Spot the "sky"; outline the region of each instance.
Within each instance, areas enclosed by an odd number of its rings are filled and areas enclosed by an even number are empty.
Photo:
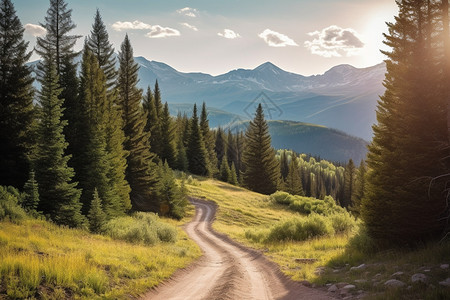
[[[386,58],[379,51],[386,48],[383,44],[383,33],[387,32],[386,22],[392,22],[398,10],[394,0],[277,0],[194,0],[188,1],[126,0],[65,0],[72,11],[72,20],[77,26],[72,33],[84,36],[89,35],[97,7],[108,30],[110,40],[118,52],[126,34],[128,34],[134,50],[134,55],[165,63],[182,72],[200,72],[216,75],[240,68],[252,69],[268,61],[287,71],[307,76],[323,73],[332,67],[341,64],[349,64],[359,68],[372,66],[381,62]],[[49,0],[12,0],[18,16],[25,28],[24,38],[30,42],[30,50],[35,45],[36,37],[46,32],[38,25],[44,22],[49,4]],[[80,51],[84,38],[80,38],[76,48]],[[39,59],[34,54],[32,60]]]

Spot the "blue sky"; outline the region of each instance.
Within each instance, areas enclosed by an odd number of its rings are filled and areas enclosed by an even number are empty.
[[[238,68],[253,68],[267,61],[272,62],[285,70],[305,75],[320,74],[338,64],[349,64],[359,67],[373,66],[385,59],[379,52],[383,41],[382,33],[387,31],[384,21],[393,21],[393,17],[398,11],[394,0],[347,0],[343,1],[327,0],[316,1],[310,0],[248,1],[226,0],[161,1],[137,0],[122,1],[118,0],[67,0],[68,7],[73,9],[72,18],[77,26],[73,34],[88,35],[91,28],[95,11],[99,8],[113,44],[118,50],[126,33],[129,34],[136,56],[143,56],[150,60],[162,61],[183,72],[202,72],[216,75]],[[44,20],[49,4],[49,0],[13,0],[18,15],[26,29],[25,38],[30,41],[30,46],[34,45],[36,37],[40,32],[38,24]],[[82,38],[77,46],[81,50]]]

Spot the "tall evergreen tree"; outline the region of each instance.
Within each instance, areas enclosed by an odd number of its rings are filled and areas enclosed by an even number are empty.
[[[301,179],[300,172],[297,159],[295,156],[292,156],[291,162],[289,163],[288,174],[286,178],[285,185],[285,191],[293,195],[297,195],[304,196],[304,191],[303,191]]]
[[[226,154],[226,144],[224,138],[224,133],[221,127],[220,126],[217,130],[216,134],[215,145],[214,149],[217,157],[218,165],[220,161],[221,163],[223,158]],[[216,166],[220,169],[220,165]]]
[[[188,165],[189,171],[195,174],[205,176],[208,174],[208,154],[203,141],[202,132],[199,126],[199,122],[197,114],[197,107],[194,103],[193,113],[192,117],[190,121],[190,129],[189,133],[187,149]]]
[[[268,125],[264,118],[264,114],[261,104],[259,104],[254,119],[250,123],[246,133],[246,143],[243,154],[243,162],[246,168],[243,178],[244,184],[250,189],[257,192],[265,194],[270,194],[276,191],[280,174],[279,165],[276,159],[274,150],[271,146],[271,138],[268,129]]]
[[[288,156],[286,152],[286,150],[283,150],[280,155],[280,169],[281,175],[284,180],[286,179],[289,173],[289,167]]]
[[[23,189],[25,194],[24,197],[22,205],[28,212],[36,213],[39,203],[39,190],[38,192],[39,187],[37,182],[35,178],[35,173],[34,171],[30,171],[29,175],[29,179],[25,184]]]
[[[220,180],[225,182],[229,182],[231,179],[232,174],[227,161],[226,157],[223,157],[222,160],[220,167],[219,173],[220,175]]]
[[[354,163],[352,159],[351,158],[345,168],[344,177],[344,199],[342,199],[341,204],[344,207],[348,207],[352,205],[352,197],[354,193],[355,182],[356,178],[356,169]]]
[[[155,103],[155,97],[151,90],[149,85],[143,99],[143,108],[147,115],[147,121],[145,131],[150,133],[149,139],[150,147],[154,153],[159,157],[157,157],[159,160],[162,153],[162,145],[161,141],[162,137],[161,123],[161,119],[162,111],[159,115]]]
[[[26,181],[29,173],[29,155],[33,142],[31,131],[33,122],[33,103],[34,91],[32,87],[31,69],[26,64],[32,53],[27,51],[28,43],[24,42],[23,35],[24,29],[19,19],[16,14],[13,4],[10,0],[1,0],[0,5],[0,185],[22,187]]]
[[[361,160],[360,166],[359,167],[357,171],[354,189],[352,197],[352,204],[350,208],[351,211],[357,216],[359,216],[360,212],[361,205],[361,201],[364,197],[365,186],[366,178],[366,166],[364,160]]]
[[[212,133],[210,130],[209,124],[208,115],[205,102],[203,102],[202,107],[200,118],[200,128],[202,133],[203,139],[208,156],[208,171],[210,176],[214,176],[217,172],[217,163],[218,163],[216,154],[214,150],[215,145],[215,141]]]
[[[85,219],[81,213],[80,191],[77,187],[77,183],[72,181],[75,172],[66,164],[71,157],[63,153],[67,145],[63,132],[63,128],[67,125],[67,121],[62,120],[62,105],[63,99],[59,99],[61,88],[59,87],[55,61],[52,55],[53,51],[49,51],[44,57],[42,62],[38,66],[38,77],[41,84],[41,90],[39,94],[39,103],[41,107],[37,132],[37,143],[33,159],[33,164],[36,171],[36,178],[39,184],[39,193],[40,197],[39,210],[45,214],[49,214],[57,223],[73,227],[83,226],[85,223]]]
[[[90,49],[95,55],[97,59],[100,66],[104,73],[106,78],[107,90],[110,91],[114,88],[117,77],[117,72],[115,67],[116,61],[114,53],[114,49],[112,45],[109,41],[109,37],[106,28],[102,19],[100,13],[99,9],[97,9],[92,28],[88,40],[88,45]]]
[[[234,162],[233,162],[231,166],[230,173],[230,177],[228,181],[230,184],[237,185],[239,184],[238,180],[237,171]]]
[[[73,60],[77,54],[74,50],[75,43],[80,36],[69,34],[76,27],[71,18],[72,10],[67,8],[67,3],[63,0],[50,0],[50,5],[45,18],[45,23],[40,25],[44,27],[47,33],[44,37],[38,37],[35,49],[37,53],[43,57],[48,56],[50,52],[55,62],[56,69],[59,80],[58,83],[61,88],[60,99],[64,99],[63,105],[64,111],[63,119],[68,121],[68,126],[64,126],[64,134],[68,143],[69,143],[66,152],[71,154],[75,152],[80,143],[76,140],[78,136],[76,130],[72,125],[78,122],[79,113],[78,108],[78,88],[77,67]]]
[[[436,14],[438,7],[435,1],[411,1],[398,1],[399,13],[394,23],[389,23],[389,34],[385,35],[385,44],[393,49],[384,52],[388,57],[386,78],[384,82],[386,89],[378,104],[377,115],[378,124],[374,126],[374,138],[369,148],[368,161],[369,169],[366,192],[362,202],[362,217],[371,236],[377,239],[381,239],[396,243],[414,243],[438,236],[443,232],[445,225],[443,217],[446,205],[443,183],[436,181],[430,185],[431,179],[446,172],[441,158],[449,155],[440,145],[447,141],[446,113],[444,108],[446,104],[442,92],[441,77],[443,73],[442,66],[438,64],[443,44],[441,40],[435,38],[441,31],[440,14]]]
[[[89,213],[88,212],[89,227],[90,231],[94,233],[99,233],[103,232],[105,227],[106,221],[106,215],[103,211],[102,205],[102,201],[99,196],[97,189],[94,189],[90,206]]]
[[[176,160],[175,143],[175,130],[173,121],[169,111],[168,103],[166,102],[164,106],[163,111],[161,117],[161,128],[162,136],[160,142],[162,146],[161,160],[167,162],[170,167],[174,168]]]
[[[134,62],[133,55],[133,51],[127,34],[126,35],[119,54],[119,60],[120,64],[118,82],[119,98],[119,102],[122,108],[122,113],[124,132],[127,138],[124,149],[130,153],[127,159],[128,165],[126,171],[126,178],[131,188],[130,197],[134,210],[144,210],[159,211],[159,204],[156,195],[158,188],[159,181],[156,164],[153,162],[155,155],[150,152],[149,134],[145,130],[147,117],[141,106],[142,96],[142,90],[137,88],[139,66]]]

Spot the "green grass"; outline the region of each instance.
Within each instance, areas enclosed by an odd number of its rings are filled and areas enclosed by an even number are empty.
[[[425,245],[415,250],[396,249],[380,251],[369,237],[365,235],[360,224],[340,234],[326,234],[302,241],[268,239],[267,237],[277,226],[282,227],[291,220],[301,218],[300,214],[289,209],[288,203],[278,204],[267,196],[256,193],[215,180],[197,178],[188,182],[189,194],[194,197],[211,200],[219,204],[216,219],[213,225],[214,229],[229,236],[247,246],[260,250],[270,259],[279,265],[283,273],[298,281],[307,280],[319,286],[335,283],[346,282],[354,285],[368,295],[369,299],[450,299],[450,289],[439,286],[438,282],[450,276],[450,271],[440,269],[440,264],[450,263],[450,244],[439,245],[435,244]],[[405,273],[401,279],[411,288],[398,290],[386,289],[383,283],[399,270]],[[411,284],[410,279],[413,274],[426,271],[431,270],[426,273],[432,285],[423,285]],[[350,268],[364,263],[368,266],[363,270],[351,272]],[[344,220],[335,220],[336,228],[345,228],[346,217]],[[359,279],[364,279],[368,282],[354,282]]]
[[[89,234],[85,231],[60,227],[48,222],[39,220],[23,220],[20,225],[7,222],[0,222],[0,298],[5,295],[12,299],[25,298],[59,299],[68,298],[95,299],[127,299],[131,297],[137,297],[171,275],[176,270],[184,267],[201,255],[200,248],[190,240],[181,228],[182,222],[170,220],[164,220],[160,223],[170,223],[175,230],[178,237],[176,242],[156,242],[151,246],[120,241],[105,236]]]

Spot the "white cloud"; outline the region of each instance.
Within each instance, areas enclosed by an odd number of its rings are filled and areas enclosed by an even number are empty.
[[[144,23],[140,21],[136,20],[137,21],[129,22],[123,22],[119,21],[115,22],[112,26],[113,29],[117,31],[130,30],[136,30],[151,29],[152,27],[151,25]]]
[[[235,39],[241,37],[240,34],[230,29],[224,29],[223,33],[221,32],[218,33],[218,35],[228,39]]]
[[[161,38],[173,36],[180,36],[180,32],[178,30],[171,28],[167,27],[163,27],[159,25],[153,25],[155,26],[151,26],[151,31],[146,34],[147,37],[152,38]]]
[[[276,32],[269,29],[265,29],[261,34],[257,35],[264,40],[269,46],[274,47],[297,46],[298,46],[296,42],[287,36],[281,33]]]
[[[187,7],[177,10],[177,13],[190,17],[194,17],[193,18],[197,17],[198,13],[197,9],[188,7]]]
[[[47,31],[46,30],[45,28],[39,25],[29,23],[24,26],[26,34],[30,34],[36,37],[45,35]]]
[[[345,29],[335,25],[333,25],[318,31],[307,33],[314,39],[311,41],[307,41],[304,43],[305,47],[309,49],[311,53],[325,57],[336,57],[357,55],[364,46],[364,44],[361,40],[358,34],[354,29],[348,28]]]
[[[195,31],[198,31],[198,28],[195,26],[188,23],[179,23],[182,25],[186,27]]]

